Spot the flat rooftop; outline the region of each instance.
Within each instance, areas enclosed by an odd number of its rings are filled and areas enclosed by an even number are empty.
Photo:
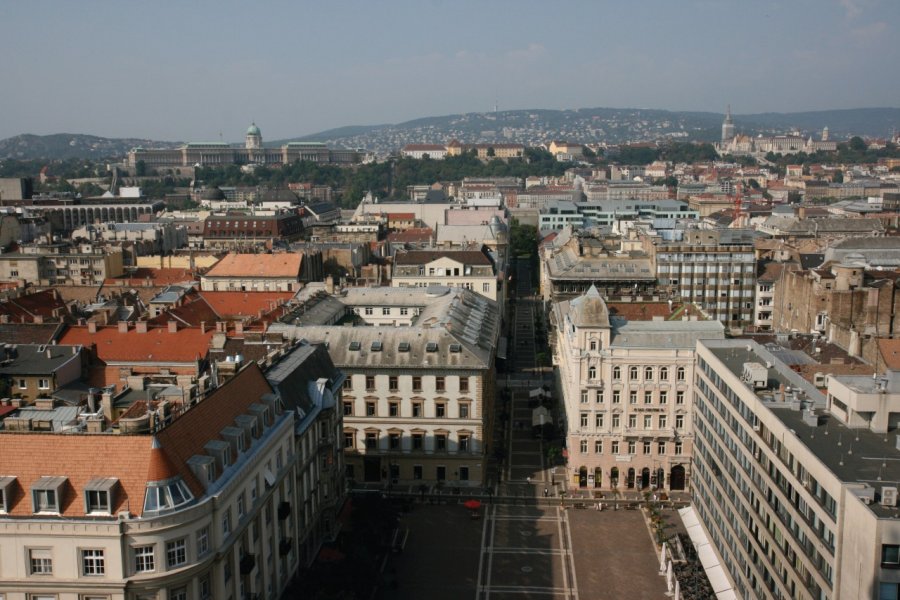
[[[752,341],[739,340],[705,340],[701,342],[734,374],[741,376],[745,362],[755,362],[767,368],[767,388],[756,390],[749,384],[745,384],[785,426],[800,441],[842,482],[866,484],[879,492],[882,486],[900,486],[900,450],[896,449],[897,433],[877,434],[867,429],[850,428],[828,413],[825,396],[767,349]],[[868,506],[879,516],[900,516],[899,508],[885,508],[874,502]],[[799,392],[799,402],[791,402],[795,390]],[[782,385],[786,391],[782,400],[780,390]],[[815,415],[815,419],[809,418],[809,410]]]

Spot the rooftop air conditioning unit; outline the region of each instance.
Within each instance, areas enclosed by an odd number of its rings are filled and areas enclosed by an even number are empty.
[[[897,487],[890,486],[886,486],[881,488],[881,505],[887,507],[895,507],[897,503],[898,489]]]

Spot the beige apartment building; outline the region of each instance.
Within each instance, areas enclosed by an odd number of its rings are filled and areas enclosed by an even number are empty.
[[[503,280],[498,277],[497,270],[485,246],[480,250],[416,250],[396,253],[391,276],[391,287],[428,287],[434,285],[465,288],[481,295],[495,302],[502,303],[504,298]]]
[[[700,339],[722,339],[725,328],[717,321],[677,320],[628,321],[619,317],[610,317],[606,303],[594,286],[585,294],[572,300],[553,304],[551,319],[555,326],[554,362],[558,365],[566,419],[565,428],[569,456],[566,477],[567,487],[612,490],[686,490],[689,484],[693,434],[691,416],[695,344]]]
[[[329,295],[310,294],[297,309],[269,328],[271,332],[280,331],[287,337],[325,344],[336,366],[346,374],[343,393],[343,443],[348,476],[355,481],[372,484],[483,486],[487,478],[484,468],[485,455],[493,450],[491,434],[493,427],[495,388],[495,362],[500,317],[495,303],[463,288],[435,286],[427,288],[352,288]]]
[[[299,566],[309,564],[324,536],[333,535],[335,503],[343,497],[343,487],[326,491],[342,468],[332,441],[338,439],[340,417],[334,409],[340,398],[341,377],[334,371],[289,396],[279,387],[284,378],[277,375],[273,384],[253,362],[206,398],[180,413],[155,400],[132,407],[134,430],[127,435],[94,408],[48,407],[44,409],[52,430],[39,432],[20,420],[15,430],[0,431],[0,452],[5,457],[0,489],[0,596],[5,600],[199,600],[279,597]],[[297,419],[299,406],[309,409],[305,418]]]

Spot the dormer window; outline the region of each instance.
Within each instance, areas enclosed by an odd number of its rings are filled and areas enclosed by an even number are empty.
[[[434,342],[428,342],[426,345],[426,352],[430,353],[434,353],[438,351],[438,343]]]
[[[383,345],[381,341],[373,341],[371,345],[370,350],[373,352],[380,352],[382,349]]]
[[[109,515],[112,511],[114,489],[118,482],[117,478],[98,478],[90,481],[85,487],[85,513],[89,515],[94,514]]]
[[[223,472],[226,469],[232,464],[231,455],[231,447],[227,442],[220,440],[211,440],[204,447],[209,454],[217,461],[218,465]]]
[[[460,353],[462,349],[462,348],[461,344],[450,344],[449,349],[450,353]]]
[[[231,446],[236,455],[239,455],[246,451],[246,442],[243,430],[237,427],[230,426],[223,428],[220,432],[222,436]]]
[[[37,514],[43,513],[48,514],[58,514],[60,511],[60,501],[63,488],[67,480],[67,477],[59,477],[43,476],[32,487],[33,512]]]
[[[253,404],[249,407],[249,411],[257,420],[259,434],[261,434],[270,423],[270,416],[269,409],[267,406],[260,404]]]
[[[410,351],[410,343],[408,342],[400,342],[398,346],[398,352],[405,353],[411,352]]]
[[[359,351],[361,348],[361,343],[357,341],[351,341],[349,345],[349,350],[352,351]]]
[[[256,417],[251,415],[240,415],[235,418],[236,425],[242,429],[244,433],[244,437],[247,442],[248,446],[256,439],[259,439],[260,435],[260,428]]]
[[[11,498],[15,482],[17,477],[11,476],[0,476],[0,513],[8,513],[11,506]]]
[[[207,488],[215,481],[218,475],[216,467],[216,460],[213,456],[201,455],[194,455],[186,462],[192,470],[197,479]]]

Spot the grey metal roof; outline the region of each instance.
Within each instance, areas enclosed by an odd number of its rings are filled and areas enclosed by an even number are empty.
[[[9,352],[4,348],[0,348],[0,360],[6,359],[0,365],[0,374],[11,375],[50,375],[72,360],[81,361],[80,354],[81,346],[44,345],[28,344],[18,344]]]
[[[678,348],[693,349],[696,345],[697,341],[703,339],[724,339],[724,327],[720,321],[626,321],[622,319],[612,318],[613,332],[610,346],[621,348]]]

